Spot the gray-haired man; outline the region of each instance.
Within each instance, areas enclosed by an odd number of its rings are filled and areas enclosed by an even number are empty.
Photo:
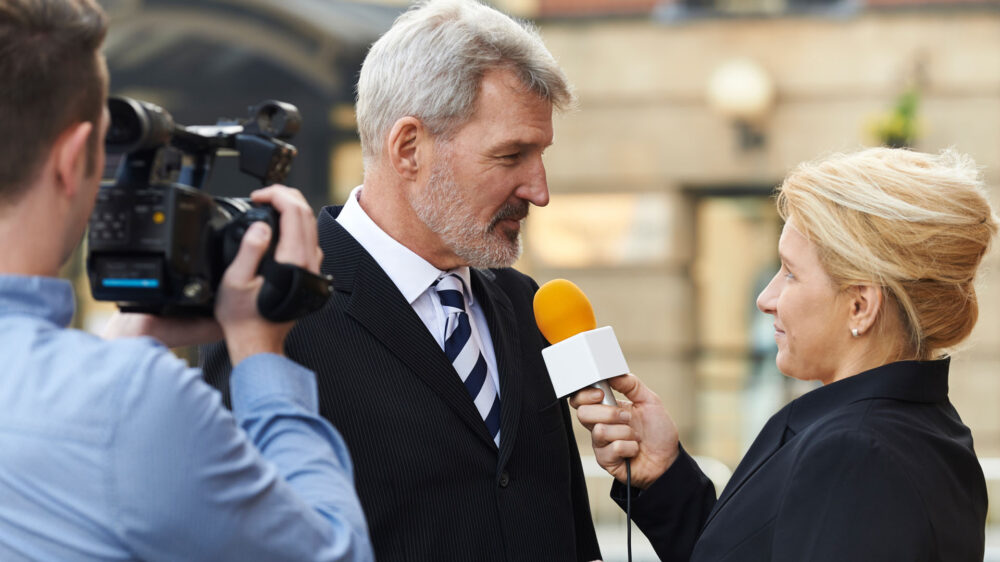
[[[322,414],[342,429],[355,463],[358,490],[378,560],[572,561],[600,559],[579,457],[566,404],[554,396],[539,350],[547,344],[535,325],[531,305],[536,283],[510,267],[520,255],[520,229],[531,205],[546,206],[549,198],[542,153],[553,141],[552,111],[574,103],[567,80],[535,31],[490,8],[473,1],[435,0],[408,11],[373,45],[360,74],[357,111],[365,164],[365,178],[343,207],[326,207],[319,217],[320,243],[326,257],[322,270],[335,277],[336,291],[326,308],[297,324],[286,342],[286,354],[317,372]],[[224,349],[213,347],[204,355],[210,381],[223,388],[227,367]]]

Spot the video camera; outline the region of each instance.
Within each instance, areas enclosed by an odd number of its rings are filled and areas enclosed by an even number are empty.
[[[287,141],[300,129],[301,117],[295,105],[269,100],[250,108],[247,121],[220,121],[214,126],[179,126],[165,109],[153,104],[124,97],[112,97],[107,101],[111,119],[106,141],[109,164],[118,160],[114,179],[103,180],[89,225],[87,266],[93,298],[102,301],[117,301],[120,310],[172,316],[212,316],[215,298],[223,272],[234,259],[247,228],[255,221],[265,221],[273,231],[271,244],[258,270],[265,280],[256,304],[263,317],[278,322],[299,318],[323,306],[331,293],[330,278],[318,276],[303,268],[276,262],[273,255],[280,234],[277,210],[268,205],[257,205],[244,198],[213,197],[202,191],[218,153],[237,153],[240,170],[260,180],[263,186],[283,182],[298,151]]]

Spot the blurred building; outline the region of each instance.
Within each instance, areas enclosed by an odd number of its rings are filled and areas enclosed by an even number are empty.
[[[360,159],[353,109],[357,73],[369,45],[388,28],[404,6],[379,3],[323,0],[98,0],[111,16],[111,24],[104,48],[111,76],[111,94],[129,96],[159,104],[182,125],[211,125],[220,120],[246,119],[250,107],[268,99],[290,102],[298,108],[304,118],[300,132],[290,141],[300,149],[286,183],[301,188],[315,209],[329,202],[334,161]],[[244,196],[262,185],[251,177],[241,173],[233,156],[218,157],[205,189],[215,195]],[[102,325],[114,307],[87,299],[86,282],[78,284],[79,308],[76,325],[96,331]],[[85,277],[79,256],[70,265],[67,275]]]
[[[562,276],[574,280],[592,297],[600,324],[614,325],[632,369],[659,392],[679,423],[683,442],[697,454],[715,457],[733,468],[764,421],[786,401],[810,387],[783,378],[773,367],[772,321],[754,309],[754,298],[776,269],[776,245],[780,227],[769,194],[792,165],[832,152],[885,143],[908,144],[926,152],[952,147],[975,156],[1000,202],[1000,4],[974,1],[714,0],[540,0],[509,3],[539,22],[546,41],[578,89],[581,110],[558,118],[555,145],[546,153],[552,204],[534,213],[528,225],[525,267],[540,281]],[[951,384],[951,397],[973,433],[980,456],[1000,456],[1000,274],[1000,251],[993,251],[980,284],[980,320],[968,346],[955,356]]]
[[[533,211],[526,230],[526,253],[519,266],[541,282],[561,276],[578,283],[593,301],[600,325],[614,325],[632,369],[660,394],[676,418],[688,449],[734,467],[765,419],[789,399],[811,387],[784,378],[774,369],[771,321],[755,310],[754,298],[775,270],[779,222],[769,195],[792,165],[835,151],[882,143],[907,144],[931,152],[950,146],[975,156],[1000,203],[1000,3],[993,0],[500,0],[494,5],[535,22],[579,92],[580,110],[557,117],[556,143],[546,154],[552,205]],[[301,153],[289,183],[304,189],[314,206],[341,201],[361,179],[361,162],[351,107],[358,67],[368,46],[406,5],[403,1],[286,0],[103,0],[114,19],[107,47],[113,91],[160,102],[184,124],[213,122],[218,115],[239,116],[246,106],[270,97],[296,103],[307,123],[295,141]],[[953,362],[951,397],[974,434],[981,457],[1000,457],[1000,274],[1000,251],[992,252],[981,285],[980,319],[971,341]],[[618,517],[618,510],[606,499],[609,479],[594,477],[595,517]],[[219,191],[236,195],[249,188],[234,171],[220,170]],[[581,451],[590,451],[589,438],[580,431]]]

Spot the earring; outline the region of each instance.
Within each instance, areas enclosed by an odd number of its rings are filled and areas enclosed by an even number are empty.
[[[860,336],[859,330],[856,328],[852,328],[851,331],[852,336],[855,338],[856,338]]]

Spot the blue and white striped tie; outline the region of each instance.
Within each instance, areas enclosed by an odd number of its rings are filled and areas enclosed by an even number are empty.
[[[444,345],[444,351],[463,381],[478,410],[495,442],[499,447],[500,411],[500,400],[492,379],[489,375],[486,361],[476,342],[472,337],[469,317],[465,310],[464,283],[460,276],[453,274],[446,274],[437,280],[435,285],[446,319]]]

